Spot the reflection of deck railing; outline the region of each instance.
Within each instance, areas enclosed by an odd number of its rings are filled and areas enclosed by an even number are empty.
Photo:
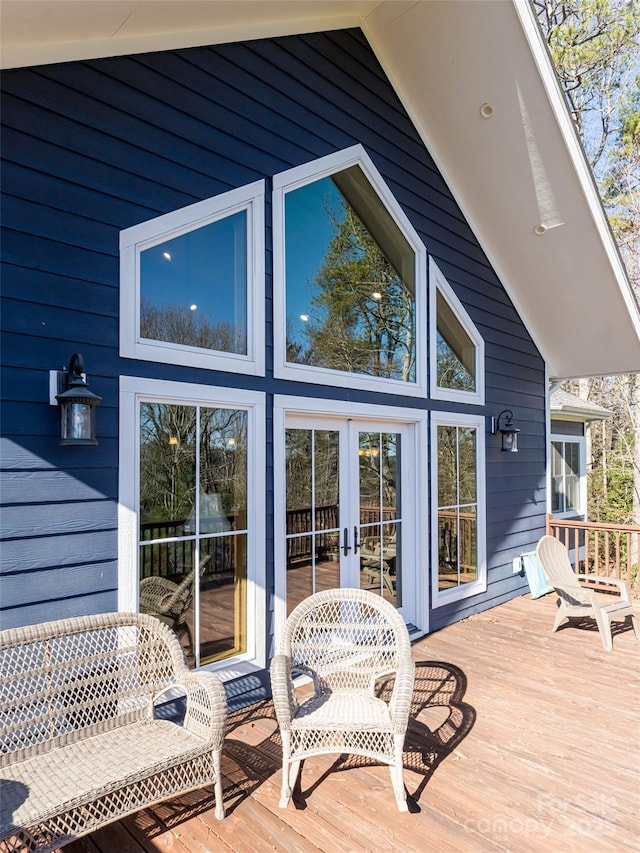
[[[547,516],[547,533],[556,537],[565,544],[570,553],[575,571],[579,573],[591,573],[626,580],[631,588],[637,591],[639,589],[638,568],[640,545],[640,526],[630,525],[618,525],[558,519],[551,515]]]
[[[191,531],[186,528],[189,519],[174,519],[140,524],[140,578],[153,575],[165,577],[169,576],[182,575],[191,570],[193,563],[194,538]],[[236,535],[210,537],[202,536],[199,543],[201,560],[206,556],[210,557],[206,567],[205,576],[211,580],[235,570],[237,557],[237,546]],[[236,525],[236,517],[232,514],[221,519],[203,519],[203,523],[209,521],[206,528],[209,533],[215,532],[215,524],[219,523],[221,533],[228,530],[233,531]]]
[[[286,510],[287,561],[311,558],[312,539],[309,531],[315,530],[315,550],[317,558],[324,559],[329,551],[338,549],[340,535],[339,504],[334,503],[315,507],[306,507]],[[365,525],[394,520],[398,515],[395,507],[367,506],[360,506],[360,524]],[[390,529],[386,532],[390,535],[394,531]],[[327,533],[322,531],[332,531]]]
[[[472,513],[459,513],[454,510],[438,510],[439,538],[438,548],[440,565],[457,565],[459,550],[460,568],[464,571],[474,571],[477,567],[477,558],[476,515]]]

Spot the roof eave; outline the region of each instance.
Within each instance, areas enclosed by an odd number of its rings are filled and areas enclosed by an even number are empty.
[[[69,0],[2,0],[3,24],[10,12],[21,20],[20,38],[5,35],[18,30],[3,26],[3,67],[99,57],[285,35],[360,25],[545,361],[549,378],[560,379],[640,371],[640,313],[528,0],[460,0],[452,2],[433,0],[308,0],[303,4],[277,0],[146,2],[115,0],[80,3]],[[451,263],[444,269],[454,287],[463,288],[464,272]],[[435,241],[426,247],[440,263],[443,249]],[[65,20],[56,19],[57,28],[46,23],[57,10]],[[482,105],[491,105],[492,118],[482,118]]]

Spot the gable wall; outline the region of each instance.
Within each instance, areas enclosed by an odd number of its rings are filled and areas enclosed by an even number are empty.
[[[488,593],[435,611],[432,628],[513,596],[523,585],[511,572],[511,557],[530,549],[545,528],[544,365],[527,332],[359,30],[330,33],[16,70],[3,74],[3,255],[3,486],[2,625],[6,626],[117,608],[118,376],[129,375],[258,389],[276,393],[300,393],[301,386],[272,378],[270,210],[267,204],[267,377],[263,379],[122,359],[118,355],[118,240],[120,229],[352,145],[363,144],[486,341],[486,416],[510,407],[521,430],[519,456],[499,453],[499,441],[487,435],[487,515]],[[75,350],[83,353],[92,389],[104,398],[98,412],[98,448],[59,448],[59,413],[48,405],[48,370],[62,368]],[[402,399],[403,406],[464,411],[452,404]],[[339,399],[371,400],[365,391],[337,389],[328,393]],[[267,537],[271,538],[273,495],[267,495]],[[272,561],[273,542],[267,542],[267,562]]]

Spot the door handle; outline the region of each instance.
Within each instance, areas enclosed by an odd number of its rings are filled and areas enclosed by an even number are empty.
[[[351,546],[348,543],[348,529],[349,528],[345,527],[343,533],[343,550],[344,556],[347,556],[349,551],[351,550]]]
[[[355,524],[354,527],[354,554],[357,554],[360,546],[360,544],[358,540],[358,528]]]

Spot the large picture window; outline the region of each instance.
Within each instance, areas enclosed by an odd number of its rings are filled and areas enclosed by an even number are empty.
[[[357,146],[274,177],[274,238],[275,372],[277,376],[335,385],[363,387],[373,390],[393,389],[400,394],[426,394],[426,386],[421,354],[426,339],[425,272],[426,253],[423,245],[363,148]]]
[[[432,536],[434,559],[432,584],[435,607],[486,590],[485,540],[484,443],[483,420],[474,416],[434,414],[432,416],[432,504],[434,508],[432,524]]]
[[[264,432],[262,395],[145,380],[123,379],[121,406],[127,432],[135,424],[137,441],[125,442],[136,448],[121,468],[121,492],[135,519],[135,544],[127,552],[128,571],[122,587],[129,607],[157,616],[179,635],[189,662],[194,667],[255,658],[258,639],[255,634],[255,593],[259,570],[256,558],[258,543],[263,541],[264,529],[257,506],[263,483]],[[123,526],[124,536],[134,537],[131,524]],[[133,463],[135,476],[129,474]]]
[[[259,182],[153,219],[121,232],[121,354],[134,358],[253,374],[263,374],[264,322],[263,298],[264,258],[264,184]]]

